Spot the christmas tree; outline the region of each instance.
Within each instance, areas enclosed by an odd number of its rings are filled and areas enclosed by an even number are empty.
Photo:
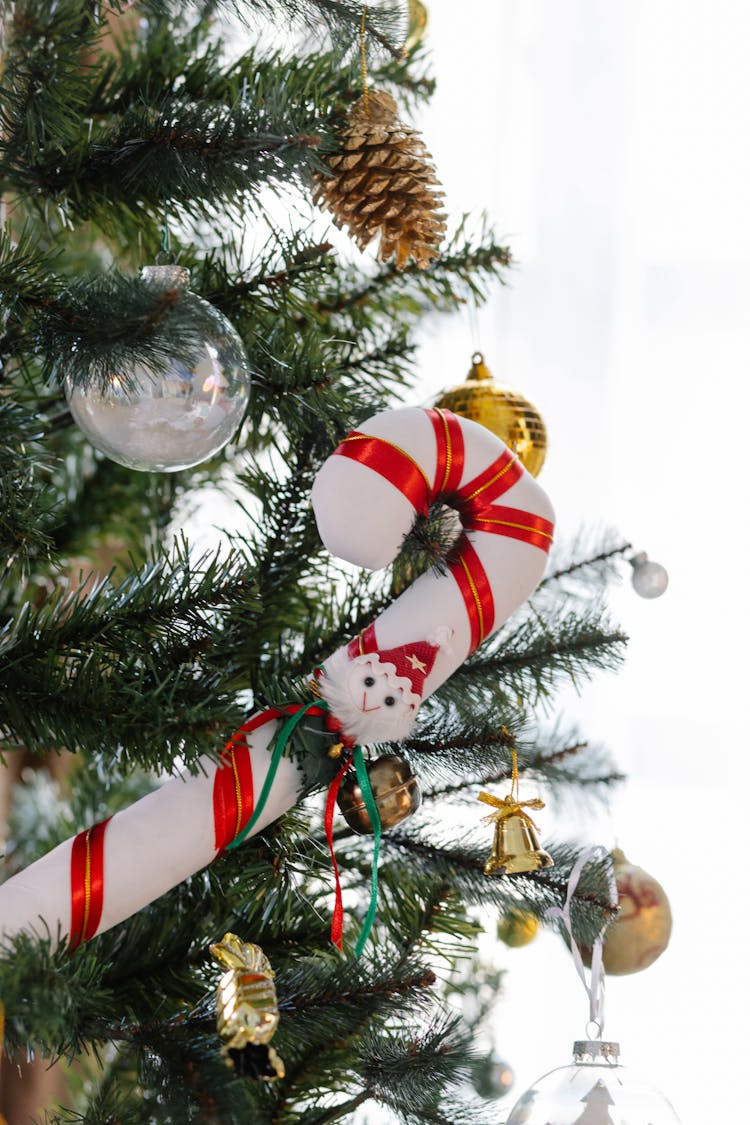
[[[471,957],[476,937],[500,917],[535,915],[562,902],[577,842],[546,839],[555,867],[485,875],[490,839],[479,790],[602,796],[620,776],[604,751],[550,718],[557,689],[621,660],[624,637],[608,620],[600,595],[629,548],[615,539],[558,546],[539,588],[503,626],[425,697],[415,728],[365,747],[371,758],[398,758],[399,788],[416,806],[414,771],[423,786],[420,812],[381,836],[379,861],[371,838],[324,814],[354,742],[324,705],[326,660],[355,642],[421,573],[454,583],[455,531],[441,503],[424,504],[393,567],[374,575],[340,565],[322,545],[309,494],[322,465],[372,414],[414,404],[420,320],[481,301],[511,263],[511,251],[489,230],[458,220],[445,232],[437,176],[410,118],[434,87],[414,5],[398,0],[367,9],[356,0],[254,0],[190,4],[22,0],[5,5],[0,124],[4,225],[0,255],[2,631],[0,643],[4,880],[23,889],[23,873],[61,844],[68,865],[49,891],[68,901],[67,913],[32,907],[26,927],[1,919],[0,987],[6,1052],[0,1107],[11,1125],[38,1117],[57,1122],[297,1122],[311,1125],[350,1120],[360,1105],[390,1122],[494,1122],[499,1111],[476,1094],[481,1053],[462,1012],[477,1010],[485,969]],[[233,965],[229,938],[219,967],[209,948],[231,932],[263,953],[243,953],[268,1010],[279,1007],[271,1050],[256,1041],[237,1059],[217,1035],[217,982]],[[279,778],[301,774],[301,799],[274,818],[249,764],[247,716],[266,715]],[[164,871],[196,823],[179,794],[205,784],[217,823],[214,862],[187,878]],[[149,793],[178,795],[158,845],[133,835],[117,848],[118,817]],[[419,700],[443,642],[414,634],[410,653],[389,646],[397,689]],[[574,918],[580,940],[590,942],[610,910],[604,872],[591,864],[575,893]],[[360,758],[349,813],[375,821],[367,769]],[[140,908],[110,917],[113,864]],[[338,934],[327,831],[333,838],[347,912]],[[60,1060],[44,1093],[26,1060]],[[131,411],[126,425],[109,425],[112,401]],[[364,250],[360,254],[327,225],[332,217]],[[151,884],[173,888],[150,900]]]

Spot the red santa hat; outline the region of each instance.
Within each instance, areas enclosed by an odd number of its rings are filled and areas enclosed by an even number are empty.
[[[423,694],[425,679],[432,669],[440,646],[423,640],[386,650],[379,647],[376,639],[374,625],[371,624],[349,643],[346,654],[353,660],[360,660],[364,663],[367,657],[376,656],[384,669],[398,679],[408,681],[401,685],[407,691],[407,683],[413,694],[420,701]]]

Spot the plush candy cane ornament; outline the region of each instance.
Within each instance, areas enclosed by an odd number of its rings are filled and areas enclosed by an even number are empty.
[[[420,702],[434,692],[531,594],[543,575],[553,530],[553,512],[546,494],[509,449],[485,427],[442,410],[409,408],[378,414],[345,439],[319,471],[311,495],[322,540],[332,554],[373,570],[382,568],[396,557],[417,513],[426,514],[430,504],[440,500],[458,511],[463,531],[450,554],[448,574],[424,573],[358,638],[326,659],[320,690],[345,731],[356,742],[382,742],[407,736]]]
[[[199,775],[175,777],[139,801],[62,844],[0,886],[0,940],[24,930],[66,940],[70,948],[119,923],[294,806],[303,794],[327,784],[339,766],[326,753],[334,740],[346,747],[403,738],[413,725],[419,705],[532,593],[543,573],[552,534],[552,511],[545,493],[501,441],[482,427],[444,411],[407,408],[376,415],[347,437],[322,466],[313,486],[313,506],[323,542],[334,555],[374,570],[394,560],[416,515],[440,500],[457,509],[463,530],[451,553],[447,574],[423,574],[369,628],[326,660],[319,674],[320,701],[256,713],[229,741],[218,764],[204,757]]]

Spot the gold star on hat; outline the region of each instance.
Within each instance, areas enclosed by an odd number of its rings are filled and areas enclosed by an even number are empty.
[[[424,662],[420,660],[416,654],[409,654],[406,659],[410,663],[413,670],[418,670],[424,674],[427,670],[427,666]]]

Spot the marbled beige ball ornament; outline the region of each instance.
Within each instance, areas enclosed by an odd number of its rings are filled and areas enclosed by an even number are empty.
[[[669,942],[672,925],[670,904],[663,888],[649,873],[629,861],[620,849],[614,849],[612,855],[620,912],[606,931],[603,947],[603,962],[606,973],[610,975],[626,975],[647,968],[663,953]]]

